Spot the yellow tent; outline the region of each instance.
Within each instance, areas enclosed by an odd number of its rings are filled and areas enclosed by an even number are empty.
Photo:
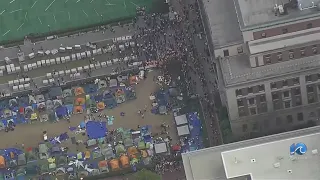
[[[5,158],[2,156],[0,156],[0,168],[5,168]]]
[[[31,120],[37,120],[38,118],[38,117],[37,113],[32,113],[30,119]]]

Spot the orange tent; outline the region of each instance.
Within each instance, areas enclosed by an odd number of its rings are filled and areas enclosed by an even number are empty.
[[[74,108],[74,112],[77,113],[83,113],[83,109],[82,106],[75,106]]]
[[[106,160],[102,160],[104,161],[100,161],[98,164],[98,167],[106,167],[107,165],[107,161]]]
[[[129,160],[128,156],[122,155],[120,158],[121,166],[124,168],[129,166]]]
[[[111,167],[112,170],[116,170],[120,169],[119,164],[119,163],[118,159],[112,159],[109,163]]]
[[[2,156],[0,156],[0,168],[5,168],[5,158]]]
[[[128,149],[128,153],[130,157],[133,155],[137,154],[138,152],[137,148],[135,147],[129,147]]]
[[[85,93],[83,88],[81,87],[77,87],[76,89],[75,87],[74,94],[77,96]]]
[[[104,102],[101,102],[97,103],[97,107],[100,111],[101,110],[105,109],[105,103]]]
[[[79,105],[80,106],[85,104],[85,98],[76,98],[75,103],[75,105]]]

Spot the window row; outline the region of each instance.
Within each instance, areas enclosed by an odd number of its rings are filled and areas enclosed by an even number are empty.
[[[300,112],[296,114],[295,117],[292,115],[288,115],[284,117],[286,118],[278,117],[276,118],[275,123],[278,126],[280,126],[288,124],[293,124],[294,120],[296,118],[297,121],[304,121],[304,114],[301,112]],[[262,127],[262,128],[266,129],[269,128],[269,120],[266,120],[262,122],[264,123],[253,123],[251,129],[252,127],[252,131],[255,131],[260,130],[261,125]],[[247,124],[243,124],[242,127],[242,131],[244,132],[248,132],[249,128]]]
[[[275,82],[270,83],[271,90],[272,89],[279,89],[285,87],[298,85],[300,84],[300,80],[299,77],[294,78],[288,79],[287,79]]]
[[[245,105],[246,100],[248,102],[246,103],[248,106],[252,106],[257,104],[257,100],[261,103],[265,103],[266,101],[266,96],[264,95],[257,95],[259,96],[247,98],[237,99],[237,103],[238,107],[244,107]]]
[[[284,34],[291,33],[289,29],[290,28],[285,27],[281,29],[282,34]],[[305,25],[305,29],[309,29],[313,28],[313,24],[311,23],[309,23]],[[261,32],[261,38],[265,38],[269,36],[268,35],[266,32]],[[293,30],[292,32],[294,32]]]
[[[305,76],[305,80],[307,83],[314,82],[320,80],[320,73],[316,74],[314,74]]]
[[[252,94],[262,92],[266,91],[265,90],[265,89],[264,85],[260,85],[256,86],[253,86],[245,88],[240,89],[236,89],[235,91],[236,97],[243,96],[247,96],[245,95]]]

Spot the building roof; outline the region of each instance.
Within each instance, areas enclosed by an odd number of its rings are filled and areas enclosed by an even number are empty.
[[[207,21],[209,27],[214,48],[219,49],[219,48],[234,44],[239,44],[243,42],[242,34],[240,30],[233,1],[231,0],[202,0],[205,13],[205,18]]]
[[[189,135],[190,134],[189,125],[183,125],[185,126],[181,126],[177,127],[178,136],[182,136]]]
[[[311,56],[293,60],[263,66],[254,68],[251,68],[249,59],[248,55],[243,54],[243,55],[236,56],[225,58],[221,60],[220,59],[221,67],[225,84],[228,87],[246,83],[258,82],[258,81],[276,78],[281,76],[282,78],[285,76],[290,76],[295,75],[296,77],[298,72],[303,73],[308,72],[309,74],[313,71],[318,71],[320,64],[320,55]]]
[[[270,26],[300,20],[315,17],[320,15],[320,10],[319,12],[317,8],[313,8],[301,10],[298,8],[294,8],[288,7],[286,15],[275,15],[274,8],[276,4],[281,5],[285,4],[289,2],[289,0],[234,0],[237,14],[240,25],[240,29],[244,31],[246,30],[250,30],[258,28],[262,28]],[[311,2],[307,3],[311,0],[304,0],[301,7],[309,7]],[[314,4],[319,4],[319,0],[313,0]]]
[[[318,179],[320,172],[318,170],[320,166],[320,159],[319,154],[314,154],[315,150],[319,150],[320,146],[318,140],[320,137],[320,126],[273,135],[249,140],[208,148],[182,154],[182,157],[186,174],[187,180],[212,180],[235,179],[245,179],[247,175],[250,175],[253,180],[258,179]],[[290,155],[290,146],[294,143],[304,143],[308,149],[305,155]],[[275,163],[281,166],[276,168]],[[252,159],[256,159],[253,163]]]

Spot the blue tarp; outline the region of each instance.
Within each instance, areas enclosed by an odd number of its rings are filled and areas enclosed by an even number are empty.
[[[69,104],[64,106],[66,107],[69,114],[71,114],[73,111],[74,105],[73,104]]]
[[[96,95],[94,96],[94,100],[97,102],[99,102],[103,101],[103,95],[101,94]]]
[[[86,131],[89,138],[90,139],[96,139],[101,138],[106,136],[107,129],[106,124],[106,122],[105,122],[90,121],[86,123]]]
[[[190,129],[190,137],[188,142],[186,142],[186,146],[183,147],[183,151],[191,151],[204,148],[201,131],[202,131],[202,127],[200,119],[197,112],[191,112],[193,113],[188,113],[187,116]]]
[[[61,106],[57,108],[56,111],[56,115],[59,117],[63,117],[68,115],[68,111],[67,107],[63,106]]]
[[[54,145],[59,144],[59,140],[61,142],[67,140],[69,137],[66,131],[65,133],[63,133],[58,136],[54,138],[51,138],[49,141],[50,143]]]
[[[169,93],[165,91],[161,90],[163,91],[158,91],[155,96],[156,96],[156,99],[159,106],[167,106],[169,99]]]
[[[15,154],[16,157],[18,157],[18,155],[23,154],[23,151],[19,149],[15,148],[8,148],[3,150],[3,155],[6,160],[10,160],[11,158],[10,154],[11,152]]]

